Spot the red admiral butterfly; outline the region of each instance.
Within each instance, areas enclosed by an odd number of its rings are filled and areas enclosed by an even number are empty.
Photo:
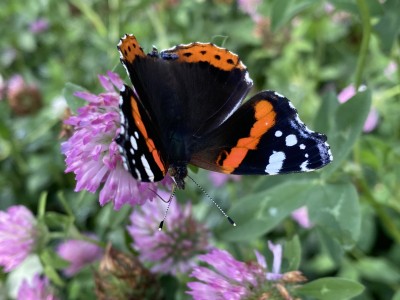
[[[168,172],[180,189],[184,189],[188,163],[209,170],[229,174],[257,174],[270,175],[297,172],[306,172],[321,168],[332,161],[332,155],[325,135],[310,131],[299,118],[296,110],[287,98],[273,91],[264,91],[257,94],[243,104],[241,103],[253,85],[245,66],[236,54],[209,43],[192,43],[178,46],[159,52],[154,46],[152,52],[146,54],[133,35],[125,35],[118,44],[121,61],[131,79],[134,89],[124,85],[120,92],[121,128],[117,141],[125,168],[139,181],[154,182],[162,180]]]

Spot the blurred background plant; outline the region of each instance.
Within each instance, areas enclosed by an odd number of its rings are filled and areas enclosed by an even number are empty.
[[[279,259],[279,275],[267,286],[261,279],[244,281],[260,299],[290,299],[288,295],[304,299],[400,299],[400,95],[399,0],[339,0],[325,1],[303,0],[245,0],[83,1],[27,1],[15,0],[0,3],[1,36],[0,43],[0,227],[1,294],[4,298],[33,299],[90,299],[96,296],[100,299],[138,299],[190,299],[188,283],[193,296],[201,300],[202,284],[193,280],[208,282],[202,276],[209,272],[217,282],[227,267],[214,265],[205,259],[214,255],[223,261],[232,260],[232,270],[246,270],[251,278],[267,274],[266,269]],[[102,91],[97,76],[110,70],[119,74],[127,84],[129,80],[120,64],[116,45],[123,33],[133,33],[148,52],[154,44],[160,49],[194,41],[212,42],[239,54],[255,83],[253,91],[272,89],[290,98],[309,127],[327,134],[335,160],[331,165],[316,173],[269,177],[227,177],[196,169],[192,175],[221,205],[239,225],[233,229],[198,188],[188,182],[186,190],[176,193],[180,203],[191,202],[191,208],[178,208],[170,217],[185,209],[184,227],[168,226],[162,236],[146,231],[135,230],[137,207],[123,206],[117,212],[111,202],[101,208],[98,194],[84,191],[74,192],[76,183],[73,174],[67,174],[60,144],[71,136],[73,129],[62,122],[85,103],[72,93],[86,90],[96,94]],[[186,244],[177,249],[190,258],[213,247],[228,250],[202,256],[200,266],[192,274],[174,251],[172,237]],[[296,289],[291,288],[304,277],[281,277],[299,269],[310,282]],[[208,241],[201,240],[203,247],[191,247],[197,237],[189,237],[194,225]],[[277,258],[276,250],[268,247],[268,239],[283,246],[283,253]],[[228,278],[232,289],[213,288],[215,293],[231,292],[239,278]],[[162,249],[174,262],[157,252],[155,242],[167,240]],[[242,288],[236,292],[246,299],[257,296]],[[167,266],[182,263],[185,267],[168,271]],[[104,249],[108,242],[117,250]],[[216,267],[214,271],[207,271],[206,264]],[[148,208],[142,219],[151,218]],[[153,253],[146,253],[149,244]],[[255,256],[254,249],[262,253]]]

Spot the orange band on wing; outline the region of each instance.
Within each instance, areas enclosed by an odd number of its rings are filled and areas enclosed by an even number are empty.
[[[141,57],[145,57],[146,56],[143,50],[136,39],[133,35],[125,35],[121,40],[119,44],[118,43],[118,48],[120,52],[122,58],[128,62],[131,63],[134,61],[137,56]]]
[[[245,70],[246,68],[237,55],[227,50],[228,49],[221,48],[209,43],[193,43],[188,45],[180,45],[173,48],[169,50],[164,50],[165,53],[174,53],[178,55],[178,60],[184,62],[192,63],[201,62],[206,62],[219,69],[226,71],[230,71],[236,68],[241,70]]]
[[[254,116],[256,120],[251,129],[248,137],[243,138],[239,139],[235,147],[232,148],[229,153],[225,149],[218,157],[216,163],[221,166],[223,172],[228,174],[233,172],[240,164],[243,160],[247,154],[249,150],[255,150],[261,138],[275,123],[276,112],[275,112],[271,103],[266,100],[260,100],[254,107]]]
[[[164,175],[166,174],[166,170],[164,164],[161,159],[159,152],[156,148],[154,142],[151,138],[149,138],[147,131],[141,117],[136,99],[133,97],[131,97],[132,113],[136,125],[138,129],[144,138],[146,142],[146,144],[154,159],[154,160],[163,174]]]

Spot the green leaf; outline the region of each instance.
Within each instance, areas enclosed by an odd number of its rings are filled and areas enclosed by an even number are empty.
[[[272,3],[271,14],[270,13],[271,21],[271,28],[273,32],[277,30],[291,20],[294,16],[315,3],[315,0],[302,0],[298,1],[292,0],[276,0]]]
[[[319,227],[331,237],[337,240],[342,246],[349,248],[353,246],[358,239],[360,233],[361,223],[361,215],[357,192],[354,186],[350,183],[343,183],[339,184],[329,184],[321,185],[319,189],[315,189],[315,196],[308,201],[309,216],[312,223]]]
[[[336,94],[332,91],[325,94],[322,99],[322,102],[314,120],[314,126],[315,130],[327,134],[332,131],[335,127],[335,121],[334,116],[339,106],[339,103]],[[328,143],[330,138],[328,135]]]
[[[400,280],[400,268],[398,267],[388,260],[384,258],[371,258],[365,257],[354,264],[355,268],[357,269],[359,273],[362,277],[374,282],[380,282],[384,284],[391,284],[396,285]]]
[[[285,23],[286,19],[287,12],[289,8],[292,1],[293,0],[275,0],[272,5],[271,16],[270,14],[271,20],[271,27],[272,31],[275,31],[281,26]]]
[[[317,279],[298,288],[296,291],[299,295],[306,296],[314,297],[320,300],[342,300],[349,299],[362,293],[364,289],[364,286],[357,282],[348,279],[340,278],[331,278],[327,278]]]
[[[44,268],[44,272],[45,274],[50,280],[52,282],[56,285],[60,287],[62,287],[66,284],[65,283],[54,268],[49,265],[46,265]]]
[[[284,271],[285,270],[289,271],[298,270],[300,265],[301,259],[301,247],[300,240],[297,234],[290,240],[285,243],[283,255],[284,261],[287,261],[288,265],[287,267],[284,267]]]
[[[392,300],[400,300],[400,290],[398,290],[393,297]]]
[[[63,214],[58,213],[54,212],[46,212],[44,219],[45,224],[49,227],[56,228],[66,228],[70,226],[73,222],[73,219],[70,217]]]
[[[381,47],[386,54],[390,54],[392,48],[400,32],[400,20],[399,16],[400,6],[400,1],[392,0],[388,0],[383,4],[384,8],[384,15],[379,21],[374,28],[378,34],[381,43]]]
[[[330,4],[331,2],[337,10],[343,10],[349,12],[353,15],[357,14],[358,12],[358,10],[355,0],[330,0]]]
[[[315,186],[312,181],[304,181],[302,182],[287,182],[274,187],[259,193],[254,194],[243,198],[232,207],[228,214],[237,223],[237,227],[232,227],[224,221],[216,230],[216,234],[221,238],[228,241],[247,241],[261,236],[272,229],[295,209],[305,204],[309,198],[311,193]]]
[[[68,106],[74,114],[75,112],[76,114],[77,109],[87,104],[87,102],[82,99],[75,96],[74,95],[75,92],[80,91],[86,91],[86,89],[78,85],[74,84],[70,82],[67,82],[64,87],[63,90],[63,95],[67,102]]]
[[[366,2],[368,6],[369,10],[370,16],[374,17],[382,15],[384,11],[382,4],[377,0],[367,0]]]
[[[46,249],[40,253],[40,258],[42,262],[45,266],[50,266],[56,269],[63,269],[69,266],[70,263],[67,261],[58,256],[56,252],[52,250],[48,249]]]
[[[344,251],[343,247],[342,247],[337,238],[334,237],[322,227],[318,227],[317,229],[319,240],[329,254],[330,257],[335,266],[340,266],[341,263],[343,259]]]
[[[176,295],[177,291],[179,288],[179,284],[178,280],[174,277],[170,275],[165,275],[160,278],[160,283],[164,291],[165,297],[166,300],[171,300],[176,299]]]
[[[324,171],[322,174],[323,178],[327,178],[336,170],[340,167],[351,151],[355,142],[362,132],[364,124],[369,112],[371,103],[371,93],[368,88],[366,91],[358,92],[355,96],[345,103],[341,104],[336,111],[335,122],[335,127],[329,132],[328,136],[333,156],[333,161],[329,166],[325,167]]]

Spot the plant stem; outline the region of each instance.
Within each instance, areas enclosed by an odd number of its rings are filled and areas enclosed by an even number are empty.
[[[361,17],[363,32],[362,41],[358,59],[357,64],[355,76],[355,81],[356,91],[360,86],[362,81],[362,77],[365,65],[368,52],[370,36],[371,34],[371,29],[369,9],[366,0],[357,0],[357,3]]]

